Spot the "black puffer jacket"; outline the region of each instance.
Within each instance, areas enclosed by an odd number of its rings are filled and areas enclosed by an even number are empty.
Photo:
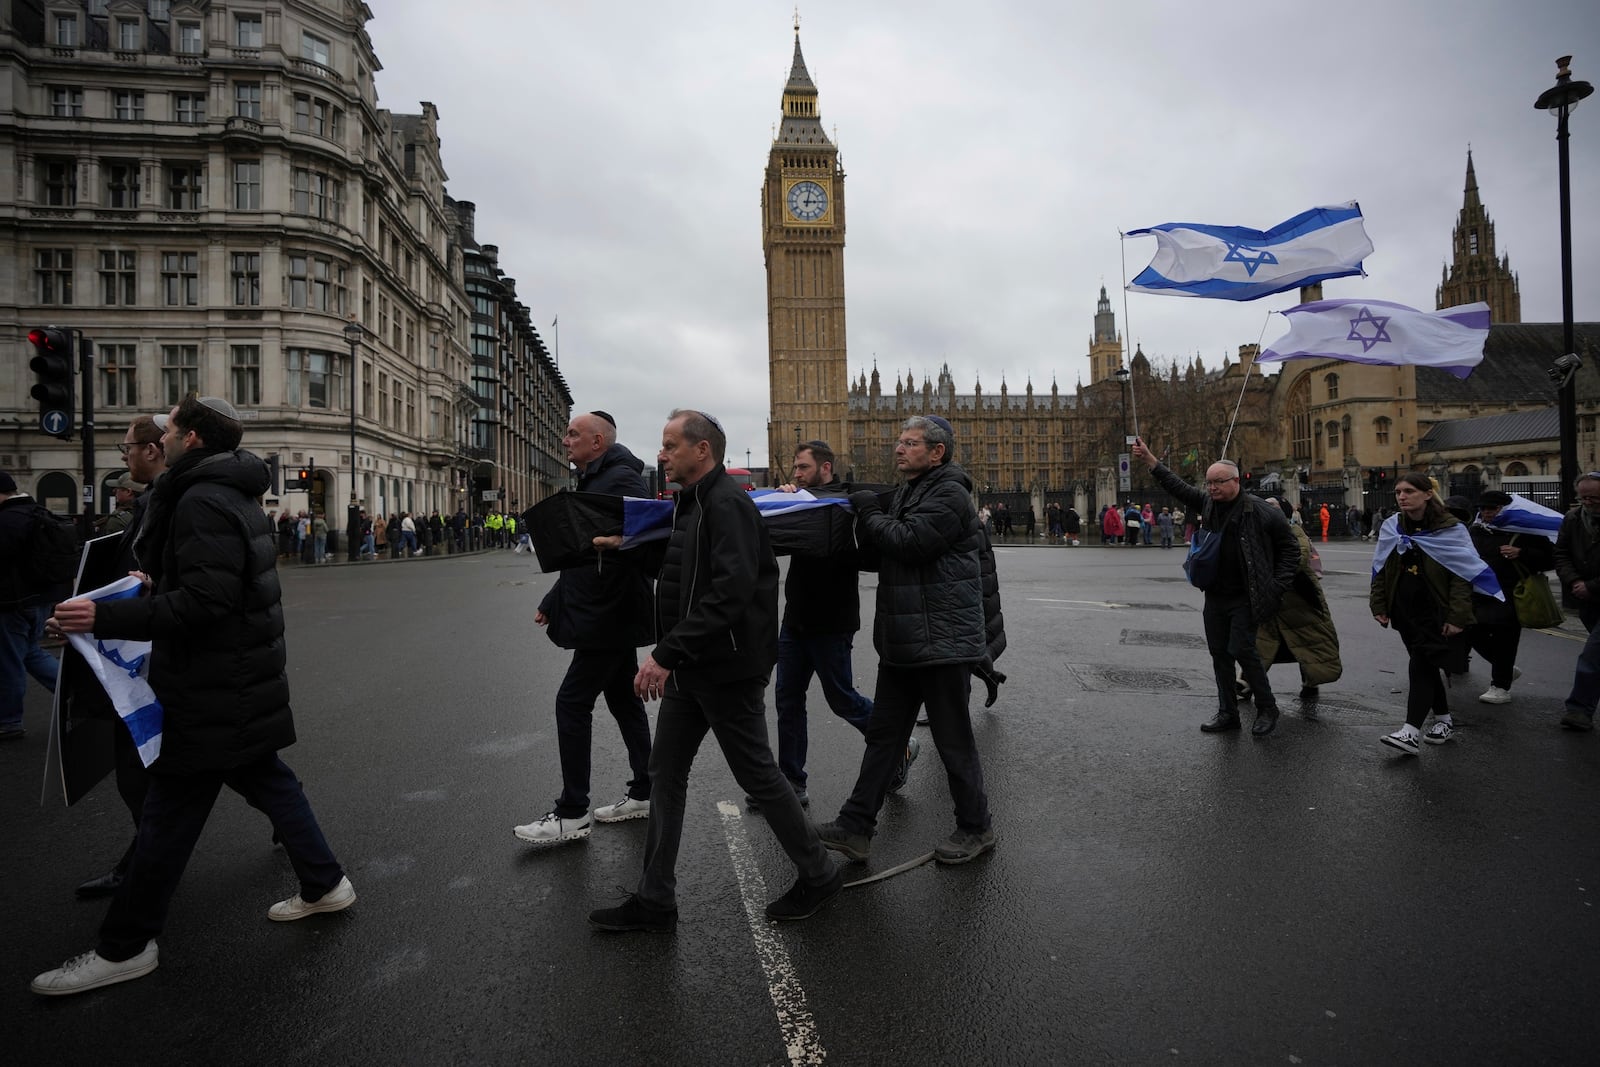
[[[100,636],[153,641],[149,681],[165,711],[162,752],[155,769],[178,774],[237,767],[292,744],[295,739],[285,668],[286,656],[274,533],[256,500],[270,485],[266,463],[251,453],[192,450],[183,455],[153,487],[136,551],[155,584],[153,595],[98,604],[94,631]]]
[[[860,497],[864,506],[858,505],[858,539],[877,556],[879,577],[874,625],[874,643],[883,664],[894,666],[982,662],[988,655],[980,556],[985,538],[971,499],[971,482],[961,467],[946,463],[897,488],[886,511]]]
[[[857,551],[852,550],[825,556],[791,555],[784,587],[783,627],[795,635],[853,634],[860,629],[859,567],[861,562]],[[842,486],[836,482],[811,491],[815,496],[839,496]]]
[[[635,648],[653,641],[651,580],[637,552],[606,553],[597,563],[562,570],[558,579],[538,607],[548,620],[548,637],[560,647],[572,649],[602,649]],[[578,491],[643,498],[650,495],[641,474],[644,464],[622,444],[613,444],[581,473]]]
[[[754,503],[719,464],[697,482],[675,494],[672,532],[667,543],[656,588],[655,617],[659,642],[650,654],[659,665],[673,672],[670,683],[688,689],[769,676],[777,657],[778,617],[777,595],[779,569],[765,525]]]
[[[1224,530],[1236,538],[1245,573],[1252,616],[1258,625],[1264,624],[1276,615],[1285,592],[1291,584],[1300,565],[1301,553],[1283,513],[1274,503],[1241,491],[1233,517]],[[1213,529],[1212,502],[1207,491],[1188,483],[1163,465],[1158,464],[1150,471],[1165,490],[1185,504],[1186,513],[1200,511],[1202,528]]]

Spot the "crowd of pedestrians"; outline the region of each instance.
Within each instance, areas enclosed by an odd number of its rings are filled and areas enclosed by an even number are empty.
[[[679,485],[669,536],[620,553],[621,536],[596,536],[592,561],[562,570],[533,617],[571,658],[553,705],[562,788],[547,812],[513,831],[536,848],[585,839],[595,823],[648,819],[637,884],[622,902],[590,913],[601,931],[671,931],[677,922],[676,870],[692,764],[707,733],[713,735],[753,815],[761,815],[796,869],[793,884],[765,908],[771,920],[804,920],[839,895],[845,878],[826,853],[866,861],[889,793],[904,786],[920,749],[914,728],[925,722],[951,796],[954,828],[932,851],[941,864],[970,863],[997,844],[970,709],[972,677],[984,681],[992,705],[1005,678],[994,666],[1006,643],[991,535],[1007,537],[1016,520],[1004,502],[978,509],[949,422],[934,416],[907,419],[894,449],[901,484],[887,494],[840,483],[827,441],[797,444],[788,491],[849,498],[855,535],[851,551],[793,557],[779,617],[777,563],[766,521],[723,464],[727,440],[716,418],[685,408],[668,417],[657,461]],[[0,665],[0,740],[19,738],[27,673],[52,686],[54,659],[40,649],[40,632],[151,641],[147,679],[166,714],[159,757],[146,765],[128,728],[116,729],[113,767],[135,836],[109,870],[78,885],[79,896],[111,898],[94,948],[33,979],[39,995],[80,993],[151,973],[171,897],[223,785],[266,814],[295,871],[299,892],[268,908],[269,919],[287,922],[351,906],[356,892],[321,831],[298,778],[277,754],[293,741],[277,558],[326,562],[327,523],[319,514],[262,514],[267,465],[242,447],[239,414],[220,398],[190,397],[166,414],[133,420],[120,446],[129,471],[105,530],[118,534],[116,571],[139,577],[139,595],[98,601],[41,588],[40,509],[0,471],[0,609],[6,625]],[[1482,704],[1509,704],[1526,608],[1552,567],[1589,633],[1560,725],[1590,731],[1600,692],[1600,472],[1584,475],[1555,539],[1501,523],[1509,495],[1443,499],[1425,473],[1398,475],[1394,511],[1369,528],[1355,508],[1342,515],[1350,536],[1375,538],[1369,606],[1375,622],[1398,633],[1408,665],[1404,723],[1379,741],[1408,756],[1453,739],[1452,685],[1476,650],[1492,671]],[[1212,463],[1201,487],[1186,483],[1139,440],[1131,451],[1179,506],[1107,505],[1097,520],[1109,544],[1185,546],[1188,580],[1204,592],[1203,624],[1219,707],[1199,728],[1208,734],[1242,730],[1241,704],[1254,703],[1253,737],[1268,738],[1280,719],[1268,668],[1295,663],[1303,702],[1343,676],[1341,655],[1311,534],[1324,535],[1335,514],[1245,492],[1233,462]],[[521,539],[513,516],[493,510],[475,520],[458,513],[360,515],[360,555],[405,558],[438,548],[512,547]],[[850,794],[831,820],[811,820],[805,695],[814,676],[831,711],[861,735],[861,760]],[[597,410],[573,417],[563,440],[582,492],[644,497],[643,462],[618,442],[613,417]],[[594,705],[603,695],[628,752],[629,775],[618,800],[590,810]],[[876,571],[873,643],[879,660],[871,694],[858,691],[851,667],[861,571]],[[1045,539],[1076,545],[1083,523],[1071,506],[1045,508]],[[766,689],[776,673],[777,751],[766,734]],[[646,705],[660,701],[653,738]],[[1032,537],[1032,507],[1019,520]]]

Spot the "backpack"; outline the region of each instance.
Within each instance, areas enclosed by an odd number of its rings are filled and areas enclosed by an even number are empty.
[[[77,576],[81,554],[81,543],[74,523],[69,519],[60,517],[41,505],[35,504],[28,536],[30,565],[23,573],[22,584],[25,592],[32,595],[58,595],[69,591]]]

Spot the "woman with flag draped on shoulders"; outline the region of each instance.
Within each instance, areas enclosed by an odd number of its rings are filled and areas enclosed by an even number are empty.
[[[1384,627],[1392,626],[1401,636],[1409,657],[1409,684],[1405,723],[1381,742],[1408,755],[1417,755],[1422,741],[1442,745],[1453,737],[1453,723],[1442,673],[1464,673],[1467,659],[1466,628],[1474,622],[1472,591],[1503,598],[1498,581],[1476,551],[1465,526],[1446,510],[1427,474],[1412,471],[1399,475],[1394,490],[1399,512],[1382,522],[1374,557],[1369,602],[1373,617]],[[1421,728],[1431,712],[1436,719],[1424,735]]]

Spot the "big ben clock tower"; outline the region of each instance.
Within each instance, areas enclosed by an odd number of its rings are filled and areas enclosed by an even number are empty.
[[[839,165],[837,148],[829,141],[818,116],[817,90],[804,65],[797,22],[792,68],[782,98],[782,117],[769,154],[761,203],[769,321],[769,468],[786,476],[797,440],[828,440],[837,455],[836,469],[841,476],[852,469],[846,427],[848,393],[843,262],[845,235],[844,173]]]

